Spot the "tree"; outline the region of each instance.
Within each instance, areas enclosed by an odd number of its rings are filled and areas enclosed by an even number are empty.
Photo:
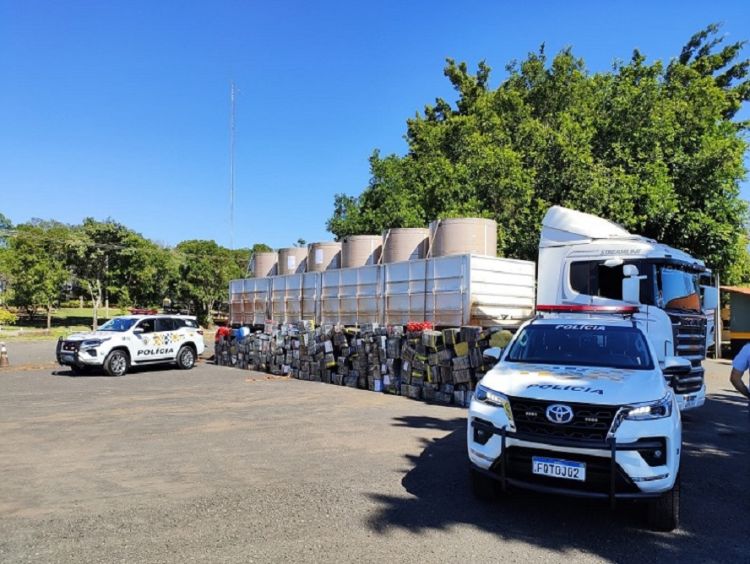
[[[202,324],[210,324],[212,320],[212,312],[218,302],[225,301],[230,280],[240,278],[244,275],[244,270],[237,264],[231,251],[219,245],[213,241],[197,240],[183,242],[177,245],[176,250],[180,260],[178,294],[181,301],[185,304],[189,304]]]
[[[159,245],[137,235],[129,249],[129,256],[127,267],[123,271],[123,286],[120,291],[118,304],[122,305],[126,303],[141,307],[159,307],[167,297],[171,299],[176,296],[179,276],[179,258],[173,250]]]
[[[10,253],[7,242],[13,227],[12,221],[0,212],[0,305],[6,302],[6,293],[10,276],[9,272],[10,266]]]
[[[255,253],[266,252],[273,252],[273,249],[271,247],[264,243],[256,243],[249,250],[250,252],[250,256]]]
[[[239,249],[234,249],[230,251],[234,262],[243,272],[247,271],[250,259],[251,259],[253,251],[252,248],[243,248]]]
[[[68,257],[72,270],[78,282],[90,295],[93,305],[93,326],[98,326],[98,310],[113,301],[121,305],[158,305],[170,288],[174,286],[178,266],[167,250],[145,239],[140,235],[114,220],[98,221],[92,218],[86,218],[81,225],[74,230]]]
[[[6,216],[0,212],[0,246],[3,246],[7,243],[8,233],[13,227],[11,220]]]
[[[543,50],[506,67],[508,76],[496,89],[489,88],[490,68],[482,61],[473,75],[464,64],[449,59],[444,72],[458,93],[455,106],[441,99],[407,122],[408,153],[404,156],[372,154],[370,183],[359,197],[337,194],[327,228],[338,237],[381,231],[389,227],[422,226],[433,219],[462,216],[491,217],[499,223],[498,250],[503,256],[535,260],[542,216],[551,205],[564,205],[614,220],[630,230],[657,239],[701,257],[729,283],[750,279],[746,226],[748,218],[747,204],[739,197],[739,183],[744,176],[745,134],[750,124],[734,120],[742,104],[750,98],[749,61],[738,59],[744,42],[724,46],[714,24],[693,36],[678,56],[666,65],[660,61],[649,62],[636,50],[628,63],[615,63],[611,72],[591,74],[569,48],[549,60]]]
[[[13,301],[14,305],[24,308],[32,318],[38,308],[45,308],[47,315],[47,329],[51,329],[51,315],[54,303],[59,297],[65,283],[70,277],[65,262],[65,244],[71,230],[66,226],[55,222],[34,222],[29,224],[18,226],[9,244],[9,272],[13,290]]]

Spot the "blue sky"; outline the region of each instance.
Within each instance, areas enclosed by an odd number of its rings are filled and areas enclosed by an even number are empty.
[[[506,62],[521,58],[544,42],[549,54],[570,45],[592,71],[607,71],[614,59],[628,59],[636,46],[651,59],[674,57],[691,34],[713,21],[723,22],[729,40],[750,39],[750,2],[459,2],[421,1],[261,2],[73,1],[0,0],[0,211],[18,223],[37,216],[75,223],[84,217],[113,218],[158,241],[169,244],[192,238],[214,239],[229,246],[229,81],[238,83],[236,171],[235,248],[263,241],[274,247],[289,246],[300,237],[310,241],[331,239],[325,228],[335,192],[358,194],[369,180],[368,157],[376,147],[384,153],[404,153],[405,120],[439,96],[456,99],[442,72],[446,56],[467,61],[472,68],[483,58],[494,68],[493,86],[500,82]],[[742,195],[750,197],[750,186],[745,183]]]

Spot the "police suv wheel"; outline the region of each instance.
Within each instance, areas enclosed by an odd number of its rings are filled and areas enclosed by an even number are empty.
[[[653,500],[649,501],[648,510],[648,522],[650,527],[656,530],[663,531],[671,531],[679,526],[680,498],[680,478],[679,475],[672,489]]]
[[[129,367],[129,359],[127,353],[121,350],[114,350],[109,353],[104,362],[104,371],[110,376],[121,376],[125,375]]]
[[[179,351],[177,357],[177,364],[180,369],[187,370],[192,368],[195,364],[195,353],[191,347],[187,346],[183,346]]]
[[[498,485],[496,481],[473,468],[469,468],[469,473],[470,481],[473,493],[476,498],[485,501],[492,501],[498,498]]]

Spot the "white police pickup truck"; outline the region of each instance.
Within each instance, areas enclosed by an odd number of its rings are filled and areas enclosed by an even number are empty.
[[[101,367],[109,376],[123,376],[133,365],[141,365],[165,363],[175,363],[180,369],[189,369],[193,367],[198,357],[204,350],[203,332],[194,317],[177,315],[131,315],[111,319],[91,333],[77,333],[58,341],[56,355],[59,364],[69,366],[74,373],[83,373],[94,368]]]
[[[578,306],[566,312],[564,306],[536,307],[540,314],[521,328],[500,355],[498,364],[481,379],[469,408],[467,437],[471,484],[478,498],[492,498],[511,487],[530,489],[541,492],[609,500],[614,507],[616,500],[646,499],[650,526],[660,530],[673,530],[679,523],[681,417],[669,380],[692,369],[688,360],[669,356],[660,368],[654,349],[644,334],[627,315],[633,308],[605,308]]]

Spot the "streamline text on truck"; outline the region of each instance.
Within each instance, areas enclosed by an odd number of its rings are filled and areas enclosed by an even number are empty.
[[[503,351],[499,362],[479,383],[469,408],[467,438],[472,486],[478,497],[490,497],[510,486],[550,493],[609,500],[613,505],[620,500],[647,500],[650,524],[657,529],[670,530],[677,526],[679,518],[681,431],[680,413],[670,379],[688,374],[692,368],[688,359],[668,355],[660,367],[654,347],[633,317],[638,307],[573,306],[536,306],[540,314],[522,327]]]
[[[713,343],[712,316],[718,305],[718,292],[715,287],[700,284],[711,279],[703,262],[679,250],[638,235],[633,235],[618,225],[602,218],[556,206],[549,209],[543,220],[538,265],[537,304],[620,306],[637,306],[633,319],[651,342],[658,362],[663,363],[667,357],[678,356],[690,361],[693,369],[688,373],[669,377],[681,410],[702,406],[705,401],[704,371],[702,365],[708,346]]]

